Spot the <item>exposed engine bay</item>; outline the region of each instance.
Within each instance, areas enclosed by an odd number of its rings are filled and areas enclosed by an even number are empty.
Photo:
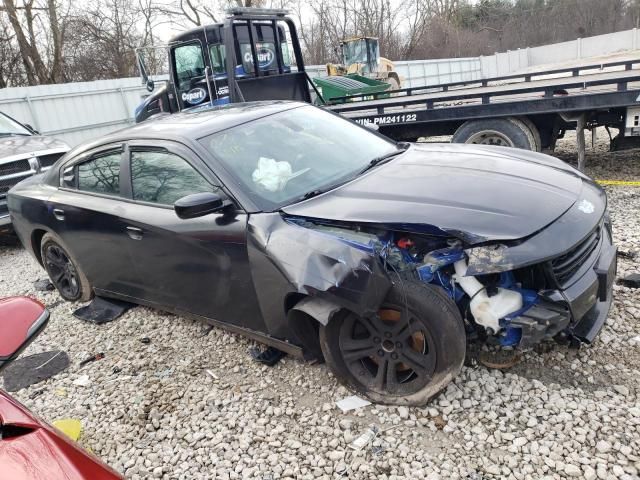
[[[335,237],[352,247],[378,257],[392,282],[399,283],[408,280],[416,280],[442,288],[458,307],[466,324],[468,338],[481,340],[491,344],[524,350],[532,347],[538,343],[566,333],[571,322],[571,310],[560,302],[552,302],[539,294],[544,277],[541,266],[535,265],[510,271],[500,271],[476,275],[470,274],[476,263],[486,261],[487,257],[497,259],[504,246],[496,245],[466,249],[462,241],[457,238],[439,235],[419,234],[356,226],[339,226],[314,222],[305,219],[295,218],[288,221],[293,224]],[[504,269],[496,261],[496,270]]]

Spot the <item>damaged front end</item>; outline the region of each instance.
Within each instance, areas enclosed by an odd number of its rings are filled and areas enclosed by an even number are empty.
[[[612,245],[607,219],[603,219],[587,238],[562,255],[554,257],[552,248],[546,256],[536,252],[548,233],[541,232],[522,242],[516,242],[511,245],[495,244],[469,247],[458,237],[437,229],[420,229],[416,232],[395,229],[391,226],[359,225],[290,216],[284,216],[284,224],[303,229],[311,234],[302,242],[307,250],[298,252],[302,258],[279,260],[300,293],[324,300],[299,307],[326,322],[336,306],[342,306],[363,315],[374,313],[383,300],[389,285],[406,281],[416,281],[439,286],[455,302],[465,321],[468,337],[499,346],[526,350],[545,340],[575,338],[591,341],[600,330],[610,306],[612,277],[615,273],[615,249]],[[570,262],[572,284],[559,277],[557,269]],[[339,248],[329,239],[338,240],[343,247]],[[328,256],[320,252],[327,249],[334,253]],[[270,256],[284,258],[272,250]],[[278,242],[280,249],[288,250],[286,246]],[[286,235],[289,242],[296,235]],[[287,255],[295,255],[291,249]]]
[[[443,235],[417,234],[365,226],[325,224],[301,218],[287,218],[288,223],[339,239],[344,244],[378,259],[391,281],[397,283],[413,280],[435,285],[443,289],[456,304],[467,323],[472,337],[477,335],[492,342],[505,346],[526,348],[544,339],[553,337],[568,326],[571,316],[566,308],[558,307],[543,300],[534,285],[524,277],[530,272],[504,272],[474,276],[469,274],[469,257],[460,239]],[[381,297],[374,308],[381,302]]]

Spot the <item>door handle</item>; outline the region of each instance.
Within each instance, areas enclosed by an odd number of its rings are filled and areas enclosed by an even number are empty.
[[[64,210],[60,209],[53,209],[53,214],[56,219],[60,221],[64,221],[65,217],[64,212]]]
[[[141,228],[134,227],[129,226],[125,228],[129,237],[135,240],[141,240],[143,236],[143,232]]]

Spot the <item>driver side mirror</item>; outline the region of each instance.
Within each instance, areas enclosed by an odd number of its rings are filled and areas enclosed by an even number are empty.
[[[228,204],[219,193],[205,192],[188,195],[177,200],[174,204],[174,209],[178,217],[182,219],[188,219],[200,217],[212,213],[218,212],[225,208]]]
[[[148,79],[146,82],[146,87],[147,91],[151,92],[154,90],[155,86],[155,84],[153,80],[152,79]]]
[[[27,297],[9,297],[0,300],[0,371],[20,354],[37,336],[44,328],[49,319],[49,311],[39,302]]]

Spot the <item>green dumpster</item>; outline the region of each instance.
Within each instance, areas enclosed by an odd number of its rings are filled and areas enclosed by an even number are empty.
[[[355,74],[348,74],[350,75],[339,76],[317,77],[312,80],[326,103],[344,103],[346,100],[331,100],[336,98],[354,95],[370,94],[384,92],[390,88],[390,84]],[[321,98],[316,98],[316,104],[322,104]]]

